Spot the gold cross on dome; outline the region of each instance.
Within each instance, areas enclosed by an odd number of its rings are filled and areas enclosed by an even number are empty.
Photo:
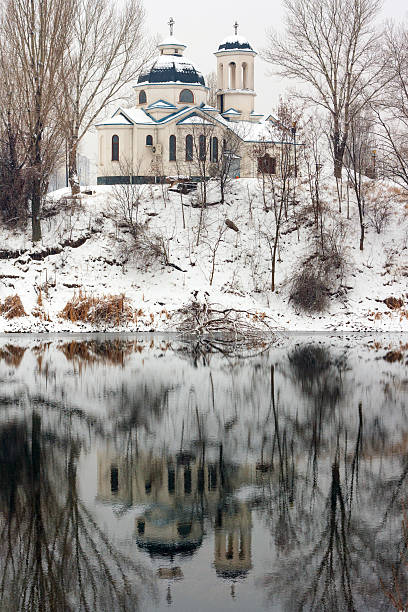
[[[175,23],[174,19],[171,17],[168,23],[168,24],[170,28],[170,36],[173,36],[173,31]]]
[[[237,21],[233,24],[235,25],[233,26],[235,30],[235,35],[237,35],[238,31],[238,29],[239,25]]]

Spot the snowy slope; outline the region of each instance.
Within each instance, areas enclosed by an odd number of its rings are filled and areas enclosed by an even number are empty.
[[[23,331],[92,331],[92,325],[65,321],[58,316],[68,301],[79,292],[86,295],[123,294],[129,299],[132,308],[141,312],[137,319],[121,328],[136,331],[175,330],[174,311],[190,301],[194,291],[210,303],[267,314],[278,328],[297,331],[332,330],[350,330],[408,331],[408,319],[404,314],[408,309],[408,218],[404,203],[394,201],[389,225],[380,235],[368,226],[363,252],[359,251],[359,227],[356,207],[352,202],[350,220],[346,218],[344,203],[341,216],[346,228],[348,266],[342,299],[333,297],[328,312],[314,316],[297,313],[289,299],[288,281],[310,249],[314,229],[310,216],[305,216],[308,195],[305,187],[300,187],[297,196],[300,202],[295,211],[290,210],[281,232],[280,257],[276,270],[276,292],[270,292],[271,255],[264,233],[273,233],[275,214],[264,210],[261,188],[257,179],[237,179],[233,184],[225,204],[208,207],[204,212],[204,227],[197,247],[197,233],[201,210],[191,206],[195,196],[181,196],[159,185],[141,187],[138,221],[149,223],[150,232],[160,236],[172,267],[157,259],[143,262],[136,251],[129,257],[130,235],[111,216],[115,203],[113,187],[94,187],[95,195],[85,196],[74,206],[61,205],[60,212],[42,221],[43,240],[33,247],[29,233],[0,229],[0,301],[13,294],[20,295],[27,316],[8,320],[0,315],[0,332]],[[337,206],[334,183],[327,182],[325,196],[334,212]],[[390,310],[382,300],[391,296],[404,299],[405,305],[399,310]],[[238,234],[224,225],[227,217],[239,227]],[[210,185],[209,202],[218,200],[216,187]],[[212,286],[211,279],[214,245],[218,239]],[[55,201],[69,193],[65,189],[51,195]],[[40,286],[42,306],[38,308],[38,295]],[[294,213],[301,228],[297,232]],[[183,230],[182,207],[186,226]]]

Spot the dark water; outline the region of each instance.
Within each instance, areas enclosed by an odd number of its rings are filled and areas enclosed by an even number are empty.
[[[172,610],[182,612],[275,610],[361,611],[398,609],[408,602],[408,491],[408,339],[353,337],[291,337],[276,348],[255,350],[245,358],[172,337],[106,336],[82,337],[0,336],[0,610],[5,611],[61,611]]]

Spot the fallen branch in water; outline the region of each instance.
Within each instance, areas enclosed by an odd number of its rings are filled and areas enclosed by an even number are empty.
[[[228,353],[232,344],[236,348],[253,348],[266,342],[270,343],[276,340],[277,328],[272,318],[263,312],[232,308],[220,308],[213,304],[209,304],[207,300],[201,301],[194,298],[191,302],[183,306],[174,313],[173,318],[177,331],[189,334],[194,334],[217,343],[218,350],[222,347],[228,348]]]

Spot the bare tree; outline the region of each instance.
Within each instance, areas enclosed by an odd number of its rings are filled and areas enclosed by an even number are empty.
[[[322,107],[329,113],[332,126],[331,134],[334,162],[334,176],[341,178],[344,154],[352,120],[370,100],[374,98],[382,86],[383,79],[379,78],[382,73],[383,65],[379,58],[380,35],[376,32],[373,25],[380,7],[380,0],[285,0],[286,14],[286,31],[282,37],[270,31],[268,48],[264,52],[264,58],[269,62],[277,65],[279,74],[287,78],[302,82],[306,86],[299,96],[309,103]]]
[[[209,90],[207,99],[208,105],[212,107],[217,108],[217,76],[215,70],[206,75],[206,83]]]
[[[59,80],[63,57],[69,41],[75,5],[75,0],[9,0],[6,4],[2,26],[2,37],[6,40],[5,51],[13,67],[22,108],[26,111],[24,127],[27,137],[28,165],[30,169],[30,194],[32,213],[32,238],[34,242],[41,239],[40,214],[42,199],[47,187],[49,175],[59,150],[60,136],[59,124],[56,117],[56,101],[60,98],[61,88]]]
[[[152,55],[153,46],[144,33],[144,20],[145,14],[140,0],[126,0],[125,4],[118,5],[107,0],[77,0],[72,43],[61,66],[62,102],[60,106],[60,116],[68,147],[69,181],[73,195],[79,192],[79,183],[77,173],[77,154],[80,141],[105,106],[124,96],[126,88],[138,75]]]
[[[398,26],[389,25],[385,33],[384,63],[385,63],[384,80],[387,84],[380,99],[374,107],[374,111],[379,125],[378,136],[382,167],[385,175],[400,184],[404,189],[408,189],[408,51],[408,25],[404,23]]]

